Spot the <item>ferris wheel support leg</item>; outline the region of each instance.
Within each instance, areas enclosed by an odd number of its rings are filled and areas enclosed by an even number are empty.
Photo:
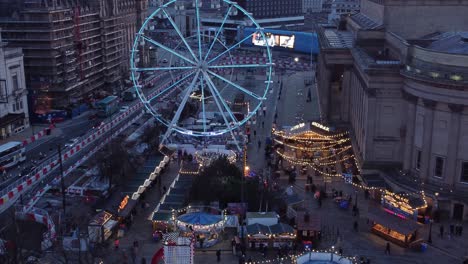
[[[242,148],[240,147],[239,143],[232,130],[231,129],[230,133],[233,139],[233,141],[234,141],[239,152],[240,153],[242,152]]]
[[[185,93],[180,105],[175,114],[169,125],[167,130],[163,138],[162,144],[165,142],[172,132],[173,128],[176,124],[177,123],[184,108],[190,96],[190,92],[192,91],[194,86],[198,79],[199,73],[197,71],[196,75],[189,86],[188,86],[184,92]]]

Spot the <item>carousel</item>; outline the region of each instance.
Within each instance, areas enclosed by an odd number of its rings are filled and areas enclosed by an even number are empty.
[[[187,236],[192,235],[196,237],[196,243],[195,247],[200,248],[206,248],[211,247],[218,243],[220,233],[224,230],[225,225],[227,217],[226,212],[213,209],[209,212],[201,210],[194,210],[191,208],[186,208],[193,210],[189,210],[184,214],[180,215],[177,217],[174,216],[175,221],[175,225],[178,230],[186,234]],[[220,211],[215,213],[215,211]]]

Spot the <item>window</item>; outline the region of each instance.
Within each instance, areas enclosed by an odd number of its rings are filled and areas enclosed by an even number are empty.
[[[15,104],[14,102],[12,105],[13,112],[15,112],[16,111]]]
[[[418,171],[421,167],[421,150],[417,150],[416,159],[416,168]]]
[[[441,177],[443,176],[444,160],[442,157],[436,157],[435,160],[434,176],[437,177]]]
[[[23,100],[21,100],[20,103],[20,109],[23,109]]]
[[[18,90],[19,88],[18,77],[15,73],[15,75],[12,75],[12,79],[13,91]]]
[[[461,182],[465,182],[468,183],[468,162],[462,162],[461,171],[461,176],[460,180]]]

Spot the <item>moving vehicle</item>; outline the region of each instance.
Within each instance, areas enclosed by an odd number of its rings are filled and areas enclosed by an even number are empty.
[[[73,138],[69,140],[68,140],[66,144],[65,142],[65,147],[70,147],[70,148],[76,145],[79,141],[79,139],[77,138]]]
[[[0,145],[0,168],[7,169],[17,164],[26,160],[25,153],[25,148],[21,142],[13,141]]]
[[[119,101],[117,96],[109,96],[96,103],[96,107],[98,111],[97,114],[100,117],[108,117],[119,110]]]
[[[137,94],[135,88],[136,87],[132,87],[123,92],[122,100],[123,99],[125,101],[132,101],[137,98]]]

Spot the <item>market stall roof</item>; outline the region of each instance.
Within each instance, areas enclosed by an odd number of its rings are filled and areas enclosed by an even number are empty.
[[[121,217],[126,218],[135,207],[137,203],[137,200],[129,199],[128,202],[124,208],[119,212],[118,211],[118,216]]]
[[[194,212],[192,213],[187,213],[182,215],[177,218],[178,220],[187,224],[188,224],[209,225],[217,223],[221,221],[223,216],[219,215],[215,215],[203,212]]]
[[[271,234],[275,234],[279,235],[280,234],[290,234],[295,232],[294,228],[287,224],[281,223],[280,223],[270,226],[269,227]]]
[[[170,195],[179,195],[184,196],[188,193],[188,189],[186,188],[174,187],[176,188],[171,188],[170,191]]]
[[[176,210],[184,208],[185,207],[181,204],[168,204],[164,203],[159,206],[159,211],[171,211],[172,209]]]
[[[172,213],[168,212],[157,212],[153,213],[152,221],[169,221],[171,218],[172,217]]]
[[[381,175],[377,173],[368,173],[366,174],[361,174],[360,176],[365,185],[368,187],[382,188],[386,189],[389,187]]]
[[[407,199],[408,197],[408,203],[411,207],[415,208],[420,207],[425,205],[425,203],[421,195],[418,196],[413,194],[414,195],[406,195],[408,194],[404,192],[400,192],[396,194],[406,197]]]
[[[165,197],[164,203],[172,203],[181,204],[185,202],[185,197],[180,195],[173,195],[172,193],[169,195]]]
[[[399,217],[392,215],[384,210],[381,206],[371,205],[370,204],[368,214],[368,218],[383,226],[391,229],[396,231],[401,234],[405,235],[410,234],[422,226],[423,225],[411,219],[403,219]]]
[[[247,234],[251,235],[260,234],[258,233],[265,234],[270,234],[270,230],[269,227],[261,224],[255,223],[256,224],[248,225],[246,226]]]
[[[278,214],[275,212],[247,212],[246,214],[246,218],[248,219],[253,218],[279,218]]]
[[[320,231],[321,229],[321,220],[318,214],[310,214],[309,212],[309,219],[306,223],[304,216],[305,214],[306,213],[302,211],[298,211],[296,217],[296,225],[298,230],[307,230]]]
[[[288,195],[286,194],[282,196],[282,198],[287,205],[292,205],[300,203],[304,200],[301,198],[296,194]]]

